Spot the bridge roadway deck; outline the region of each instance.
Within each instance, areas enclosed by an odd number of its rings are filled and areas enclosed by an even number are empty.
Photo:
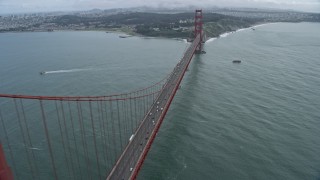
[[[176,65],[174,69],[163,88],[161,92],[147,114],[142,121],[140,125],[133,136],[129,141],[127,146],[107,178],[107,180],[120,180],[135,179],[147,154],[156,135],[173,99],[183,77],[190,63],[195,52],[196,48],[200,42],[200,35],[198,35],[193,42],[188,48],[180,62]]]

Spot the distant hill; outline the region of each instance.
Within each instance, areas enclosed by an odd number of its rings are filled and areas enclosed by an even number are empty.
[[[183,9],[160,9],[143,7],[138,8],[124,9],[113,9],[105,10],[95,9],[88,11],[80,11],[68,13],[64,12],[54,13],[50,13],[15,15],[0,17],[0,32],[19,31],[79,30],[92,30],[115,31],[119,31],[131,34],[158,37],[183,38],[187,38],[192,37],[193,33],[194,19],[194,10],[189,12],[179,12]],[[304,13],[292,11],[261,10],[257,9],[242,9],[215,8],[204,10],[203,14],[204,30],[208,37],[216,37],[223,33],[237,30],[237,29],[249,27],[255,24],[273,22],[300,22],[304,21],[313,22],[320,22],[320,14],[312,13]]]

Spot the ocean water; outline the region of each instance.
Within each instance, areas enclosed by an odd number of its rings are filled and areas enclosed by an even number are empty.
[[[195,56],[182,83],[182,87],[178,92],[137,179],[300,179],[320,179],[320,173],[320,54],[320,23],[277,23],[256,27],[255,31],[248,29],[224,35],[220,38],[209,40],[205,46],[206,54]],[[134,37],[121,39],[115,34],[100,32],[46,32],[42,33],[8,33],[0,34],[0,93],[15,94],[44,95],[105,95],[122,92],[127,92],[148,86],[162,79],[170,72],[181,57],[188,44],[184,41],[166,39]],[[241,64],[232,64],[235,59],[243,60]],[[39,75],[40,71],[46,71],[46,75]]]
[[[118,37],[120,35],[102,32],[42,32],[38,33],[4,33],[0,34],[0,93],[43,95],[98,95],[113,94],[121,92],[127,92],[144,87],[148,86],[163,79],[166,75],[170,73],[173,67],[181,57],[186,45],[183,41],[178,41],[163,39],[159,39],[132,37],[123,39]],[[43,70],[47,73],[44,75],[39,75]]]
[[[209,40],[205,46],[206,54],[195,57],[167,116],[140,174],[139,179],[167,179],[171,180],[217,179],[320,179],[320,173],[320,32],[320,24],[306,23],[293,24],[289,23],[279,23],[256,27],[255,31],[248,29],[225,35],[221,38]],[[232,64],[233,59],[242,59],[241,64]]]

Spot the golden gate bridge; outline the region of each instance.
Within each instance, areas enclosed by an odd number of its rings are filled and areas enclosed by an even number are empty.
[[[192,59],[194,54],[203,52],[202,48],[204,43],[203,32],[202,10],[195,10],[194,39],[192,43],[187,49],[181,59],[170,74],[162,80],[151,86],[128,93],[105,96],[37,96],[5,94],[0,94],[0,180],[27,179],[98,179],[119,180],[136,179],[143,163],[169,108]]]

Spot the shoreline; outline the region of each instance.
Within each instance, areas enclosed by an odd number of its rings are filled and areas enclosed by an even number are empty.
[[[282,23],[283,22],[272,22],[268,23],[258,23],[249,27],[245,28],[240,28],[234,31],[231,31],[222,33],[217,37],[212,37],[208,38],[209,39],[205,41],[207,42],[211,42],[217,39],[226,37],[230,35],[231,34],[243,31],[252,29],[253,28],[261,27],[267,25]]]
[[[22,33],[45,32],[49,33],[58,32],[77,32],[75,31],[89,32],[94,31],[99,32],[112,33],[118,35],[124,35],[130,37],[138,37],[148,39],[170,39],[179,41],[186,42],[187,38],[172,37],[158,36],[154,37],[152,36],[148,36],[141,34],[136,33],[132,31],[130,32],[120,28],[118,29],[62,29],[49,31],[47,30],[42,30],[12,31],[0,31],[0,33]],[[234,33],[239,32],[253,28],[256,28],[267,25],[282,23],[285,23],[283,22],[266,22],[268,23],[262,22],[264,23],[260,23],[254,24],[246,28],[240,28],[234,31],[227,31],[220,34],[216,37],[207,37],[207,40],[204,42],[211,42],[217,39],[226,37]],[[287,22],[290,23],[303,23],[301,22]]]
[[[93,29],[82,30],[68,29],[64,30],[60,29],[61,30],[45,31],[47,30],[39,31],[10,31],[0,32],[0,34],[3,33],[3,34],[8,33],[15,33],[13,34],[20,33],[45,33],[64,32],[103,32],[107,34],[114,34],[120,36],[122,35],[127,36],[129,36],[125,38],[136,37],[137,37],[145,39],[169,39],[183,42],[187,42],[187,38],[170,37],[160,36],[155,37],[151,36],[146,36],[141,34],[133,33],[129,33],[124,31],[116,30],[111,30]]]

